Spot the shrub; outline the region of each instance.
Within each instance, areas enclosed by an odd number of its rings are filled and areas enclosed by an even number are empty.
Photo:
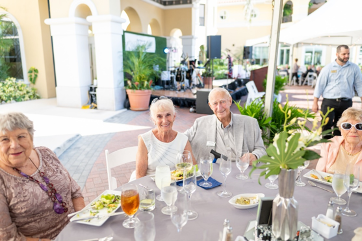
[[[288,81],[288,77],[283,77],[276,75],[275,77],[275,81],[274,92],[277,96],[278,95],[280,91],[284,90],[284,87],[285,85]],[[267,75],[263,82],[263,85],[265,91],[266,89],[267,79]]]
[[[0,102],[10,103],[14,101],[18,102],[36,99],[40,99],[40,95],[37,93],[37,89],[28,87],[25,83],[21,81],[17,82],[15,78],[8,78],[4,81],[0,82]]]

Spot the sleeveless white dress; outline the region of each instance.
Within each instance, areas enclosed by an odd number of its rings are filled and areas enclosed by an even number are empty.
[[[177,132],[176,138],[171,142],[167,143],[159,141],[153,134],[152,130],[140,135],[144,142],[146,146],[148,153],[148,167],[146,175],[154,175],[158,165],[168,165],[171,169],[175,167],[176,161],[176,155],[183,152],[187,143],[188,139],[186,135],[182,133]],[[131,176],[130,181],[136,180],[136,175],[134,170]]]

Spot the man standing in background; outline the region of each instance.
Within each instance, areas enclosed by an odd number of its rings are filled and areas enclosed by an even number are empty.
[[[335,109],[328,115],[329,119],[328,124],[323,127],[323,131],[328,130],[335,127],[343,112],[343,111],[352,106],[352,100],[355,89],[362,102],[362,75],[360,69],[356,64],[349,62],[349,56],[350,54],[348,45],[338,45],[336,55],[337,59],[333,62],[327,65],[322,69],[318,79],[314,93],[314,100],[312,110],[315,114],[318,110],[318,100],[322,94],[323,100],[321,107],[321,111],[325,114],[328,107]],[[323,137],[329,139],[336,135],[340,136],[341,134],[339,130],[334,130],[333,135],[329,134]]]
[[[295,75],[296,79],[296,82],[299,83],[298,76],[298,71],[299,67],[297,63],[298,61],[298,59],[296,58],[292,68],[292,79],[293,79]]]

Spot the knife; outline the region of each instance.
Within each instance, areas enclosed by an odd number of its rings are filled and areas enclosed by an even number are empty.
[[[115,212],[117,213],[113,213],[101,215],[90,216],[82,218],[75,219],[69,220],[72,222],[87,220],[96,218],[98,219],[102,218],[107,217],[115,216],[124,214],[124,212]]]

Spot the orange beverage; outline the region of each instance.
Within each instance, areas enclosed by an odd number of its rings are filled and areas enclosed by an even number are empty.
[[[121,206],[124,212],[129,216],[130,216],[134,215],[137,211],[139,207],[139,195],[137,191],[138,190],[126,190],[122,192],[121,197]]]

